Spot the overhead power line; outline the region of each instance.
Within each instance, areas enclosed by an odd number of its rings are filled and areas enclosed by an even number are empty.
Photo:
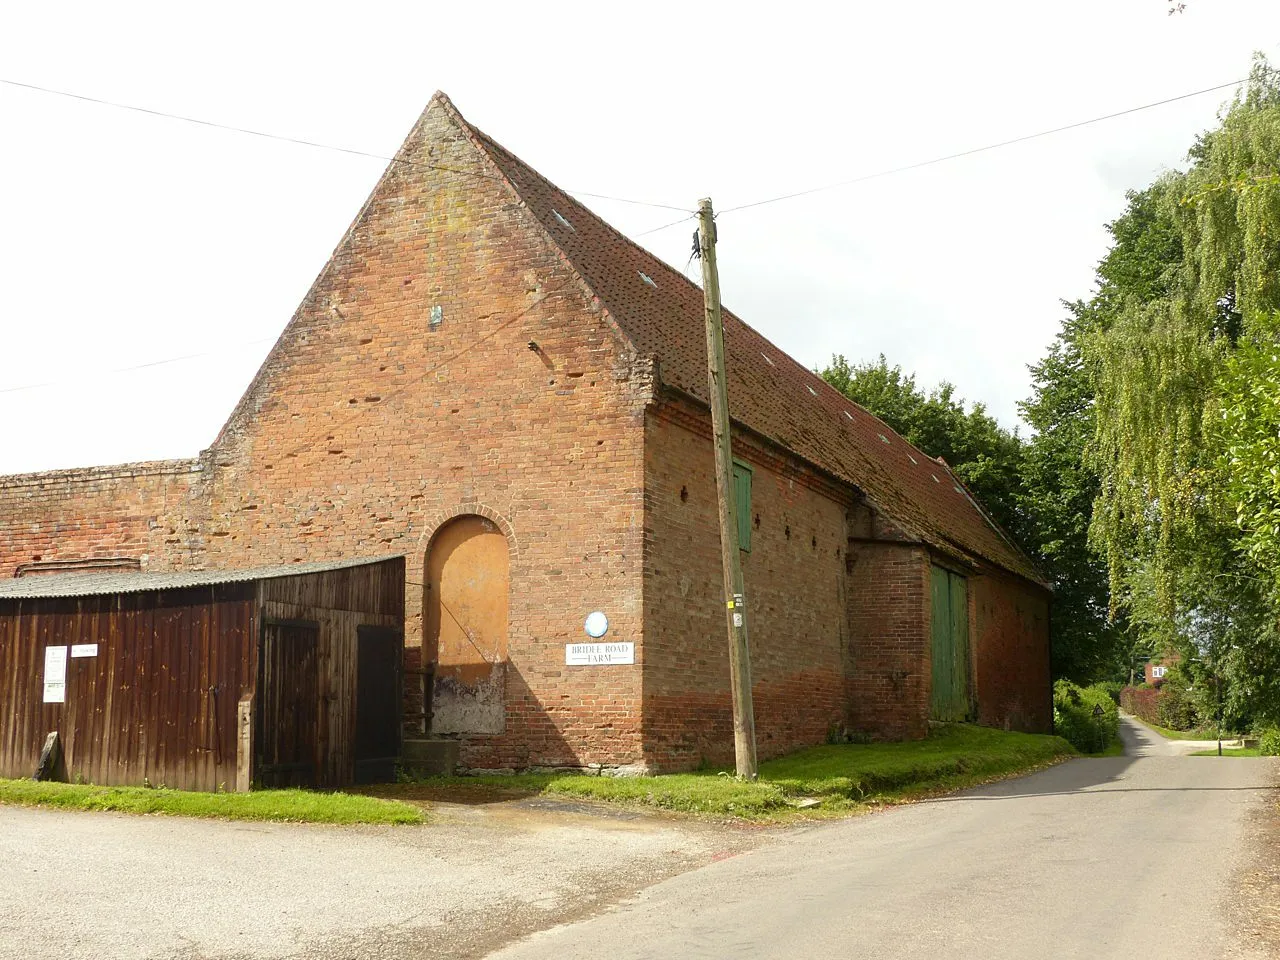
[[[824,185],[743,204],[720,211],[717,216],[802,197],[938,164],[1034,140],[1241,85],[1248,79],[1241,79],[1053,128]],[[43,93],[252,136],[390,162],[400,163],[491,179],[497,178],[440,165],[408,160],[319,142],[285,136],[83,95],[0,77],[0,83]],[[202,358],[227,351],[224,349],[167,358],[107,371],[111,374],[129,372]],[[580,196],[684,212],[683,207],[580,191],[565,191]],[[61,385],[65,380],[0,388],[0,394],[30,391]],[[696,212],[633,235],[641,238],[682,224],[696,217]],[[265,338],[230,347],[236,349],[268,342],[274,338]]]
[[[859,176],[849,179],[735,206],[719,211],[718,216],[831,190],[934,165],[986,152],[1069,131],[1105,121],[1237,86],[1248,81],[1244,79],[1221,84],[1177,96],[1014,138]]]
[[[106,99],[70,92],[0,77],[0,84],[99,105],[187,123],[214,129],[382,161],[494,180],[499,177],[427,162],[405,159],[327,143],[277,134]],[[619,197],[583,191],[567,190],[568,193],[592,198],[675,211],[686,211],[686,207]]]
[[[260,339],[230,345],[219,349],[158,359],[135,365],[104,370],[98,372],[112,375],[137,371],[224,354],[274,341],[277,338],[258,338]],[[0,394],[16,393],[57,387],[80,381],[68,379],[5,387],[0,387]]]
[[[111,375],[133,372],[235,352],[268,343],[275,344],[283,337],[285,330],[278,335],[240,342],[205,351],[156,359],[134,365],[97,371],[102,374]],[[361,318],[370,318],[436,302],[438,298],[433,295],[402,300],[378,309],[368,310],[360,309]],[[0,388],[0,394],[15,393],[58,387],[82,382],[80,378],[68,378]],[[331,305],[330,309],[342,319],[348,319],[337,307]]]

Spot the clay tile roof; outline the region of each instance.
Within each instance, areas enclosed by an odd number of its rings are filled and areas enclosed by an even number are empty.
[[[724,323],[730,417],[826,472],[860,489],[872,503],[912,534],[946,552],[975,555],[1039,584],[1046,582],[1031,562],[979,507],[948,467],[919,451],[884,423],[822,380],[726,309]],[[459,118],[482,149],[643,356],[657,357],[662,383],[707,403],[703,291],[678,271],[634,243],[479,130]]]

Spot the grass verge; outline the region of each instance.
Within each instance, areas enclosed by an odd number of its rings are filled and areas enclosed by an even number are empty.
[[[637,777],[609,777],[574,774],[521,774],[506,776],[440,777],[377,788],[378,795],[460,802],[531,795],[587,800],[755,820],[776,820],[800,814],[849,812],[877,802],[891,802],[960,789],[1036,768],[1076,754],[1074,749],[1059,737],[1015,733],[958,724],[935,727],[923,741],[859,745],[845,744],[814,747],[761,764],[759,781],[749,784],[717,771]],[[819,807],[800,810],[796,805],[806,798],[820,801]]]
[[[1222,751],[1222,757],[1256,757],[1261,756],[1259,748],[1228,748],[1224,747]],[[1218,757],[1217,747],[1210,750],[1196,751],[1189,755],[1194,756],[1207,757],[1209,756]]]
[[[1120,739],[1113,740],[1103,751],[1084,754],[1084,756],[1094,758],[1102,758],[1123,756],[1125,752],[1124,745]]]
[[[237,820],[346,824],[420,824],[425,818],[420,808],[408,803],[354,794],[317,792],[294,789],[253,791],[248,793],[203,793],[160,788],[116,787],[0,779],[0,803],[92,811],[107,811],[137,814],[161,814]]]
[[[1201,729],[1186,731],[1181,731],[1163,727],[1145,720],[1135,715],[1129,715],[1135,720],[1144,726],[1159,734],[1166,739],[1175,740],[1209,740],[1216,739],[1217,731],[1210,729]]]

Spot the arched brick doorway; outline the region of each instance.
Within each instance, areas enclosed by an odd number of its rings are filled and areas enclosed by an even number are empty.
[[[431,540],[426,557],[424,595],[424,656],[437,662],[430,732],[435,734],[502,733],[505,727],[504,683],[508,630],[509,555],[507,539],[495,523],[479,515],[466,515],[455,518],[438,529]]]

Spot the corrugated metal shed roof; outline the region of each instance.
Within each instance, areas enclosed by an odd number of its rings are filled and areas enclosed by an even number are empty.
[[[11,599],[72,597],[168,590],[269,579],[330,571],[400,559],[400,554],[373,558],[284,564],[234,570],[214,570],[144,573],[89,573],[28,576],[0,582],[0,600]]]

